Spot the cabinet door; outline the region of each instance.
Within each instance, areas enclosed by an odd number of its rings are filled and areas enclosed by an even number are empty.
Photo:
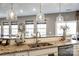
[[[28,56],[28,52],[18,52],[20,53],[15,53],[15,56]]]
[[[77,44],[75,45],[74,46],[73,52],[74,50],[74,56],[79,56],[79,44]]]
[[[28,56],[28,52],[15,52],[17,53],[13,53],[1,55],[2,56]]]
[[[32,56],[40,56],[47,55],[53,53],[58,53],[58,48],[47,48],[47,49],[35,50],[29,52],[29,55]]]
[[[11,54],[6,54],[0,55],[1,56],[15,56],[15,53],[9,53]]]

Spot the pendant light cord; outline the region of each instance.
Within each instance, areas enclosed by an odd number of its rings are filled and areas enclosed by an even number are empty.
[[[40,14],[42,11],[42,4],[40,2]]]
[[[59,3],[59,14],[61,14],[61,3]]]
[[[11,10],[13,10],[13,3],[11,3]]]

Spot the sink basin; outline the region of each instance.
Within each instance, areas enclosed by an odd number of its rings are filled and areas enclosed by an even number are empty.
[[[48,46],[52,45],[54,44],[46,43],[39,43],[37,44],[29,44],[27,45],[31,48],[39,47]]]

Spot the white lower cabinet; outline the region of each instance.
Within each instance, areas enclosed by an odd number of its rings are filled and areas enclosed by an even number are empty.
[[[20,53],[15,53],[15,56],[28,56],[28,52],[18,52]]]
[[[29,51],[19,52],[12,53],[0,55],[1,56],[51,56],[49,55],[54,56],[58,56],[58,48],[56,47],[54,48],[49,48],[36,50]]]
[[[79,56],[79,44],[75,44],[77,45],[74,45],[74,49],[73,50],[74,56]]]
[[[52,53],[40,55],[38,56],[58,56],[58,52],[55,53],[55,52]]]
[[[0,55],[1,56],[15,56],[15,53],[12,53],[8,54],[4,54]]]
[[[15,53],[5,54],[1,56],[28,56],[28,52],[17,52]]]
[[[54,56],[57,56],[58,54],[58,48],[56,47],[54,48],[50,48],[37,50],[33,50],[29,52],[29,56],[48,56],[50,54],[54,54]]]

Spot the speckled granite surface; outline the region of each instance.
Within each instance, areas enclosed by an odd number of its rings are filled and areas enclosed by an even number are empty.
[[[72,44],[79,44],[79,42],[75,40],[71,40],[73,41],[61,41],[49,42],[50,43],[54,45],[46,46],[38,47],[34,48],[30,48],[27,44],[25,44],[18,46],[14,45],[2,46],[0,44],[0,55],[3,54],[13,53],[17,52],[26,51],[36,50],[41,49],[51,48],[60,46]]]

